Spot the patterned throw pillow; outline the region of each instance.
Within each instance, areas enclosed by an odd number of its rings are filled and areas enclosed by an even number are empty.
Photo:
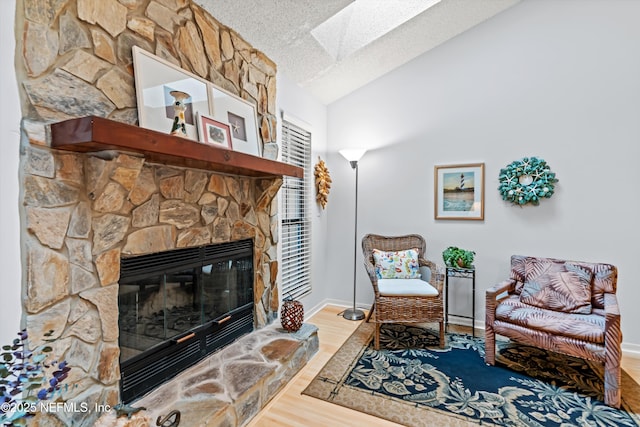
[[[520,295],[520,301],[526,304],[546,309],[570,313],[588,314],[592,312],[591,297],[591,284],[593,272],[584,266],[568,262],[557,262],[546,260],[537,260],[527,264],[527,268],[525,282]]]
[[[419,271],[419,264],[418,260],[419,252],[418,248],[408,249],[409,250],[387,252],[376,249],[373,249],[373,255],[375,263],[375,269],[378,279],[413,279],[422,277]]]

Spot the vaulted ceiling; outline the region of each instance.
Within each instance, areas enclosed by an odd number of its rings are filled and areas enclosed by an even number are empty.
[[[323,103],[328,104],[510,7],[521,0],[195,0],[222,23],[232,28],[256,48],[262,51],[275,61],[280,71],[308,90]]]

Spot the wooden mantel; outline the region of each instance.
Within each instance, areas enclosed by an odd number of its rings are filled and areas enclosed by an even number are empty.
[[[191,140],[95,116],[88,116],[51,124],[51,148],[77,152],[95,152],[107,150],[141,153],[149,161],[172,165],[252,177],[260,177],[289,176],[303,178],[304,169],[289,164],[214,146],[204,144]]]

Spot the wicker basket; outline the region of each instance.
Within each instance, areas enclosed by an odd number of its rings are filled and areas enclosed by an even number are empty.
[[[282,327],[289,332],[294,332],[298,331],[301,327],[304,319],[304,311],[302,303],[300,301],[292,300],[284,300],[282,306],[280,315]]]

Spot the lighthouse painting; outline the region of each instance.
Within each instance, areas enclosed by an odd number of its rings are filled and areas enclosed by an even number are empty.
[[[443,174],[444,182],[444,186],[443,209],[446,211],[469,211],[473,209],[474,195],[474,190],[475,172],[467,172],[465,177],[465,173],[447,173]]]
[[[478,164],[476,165],[436,166],[436,219],[478,219],[483,217],[483,194],[484,164]]]

